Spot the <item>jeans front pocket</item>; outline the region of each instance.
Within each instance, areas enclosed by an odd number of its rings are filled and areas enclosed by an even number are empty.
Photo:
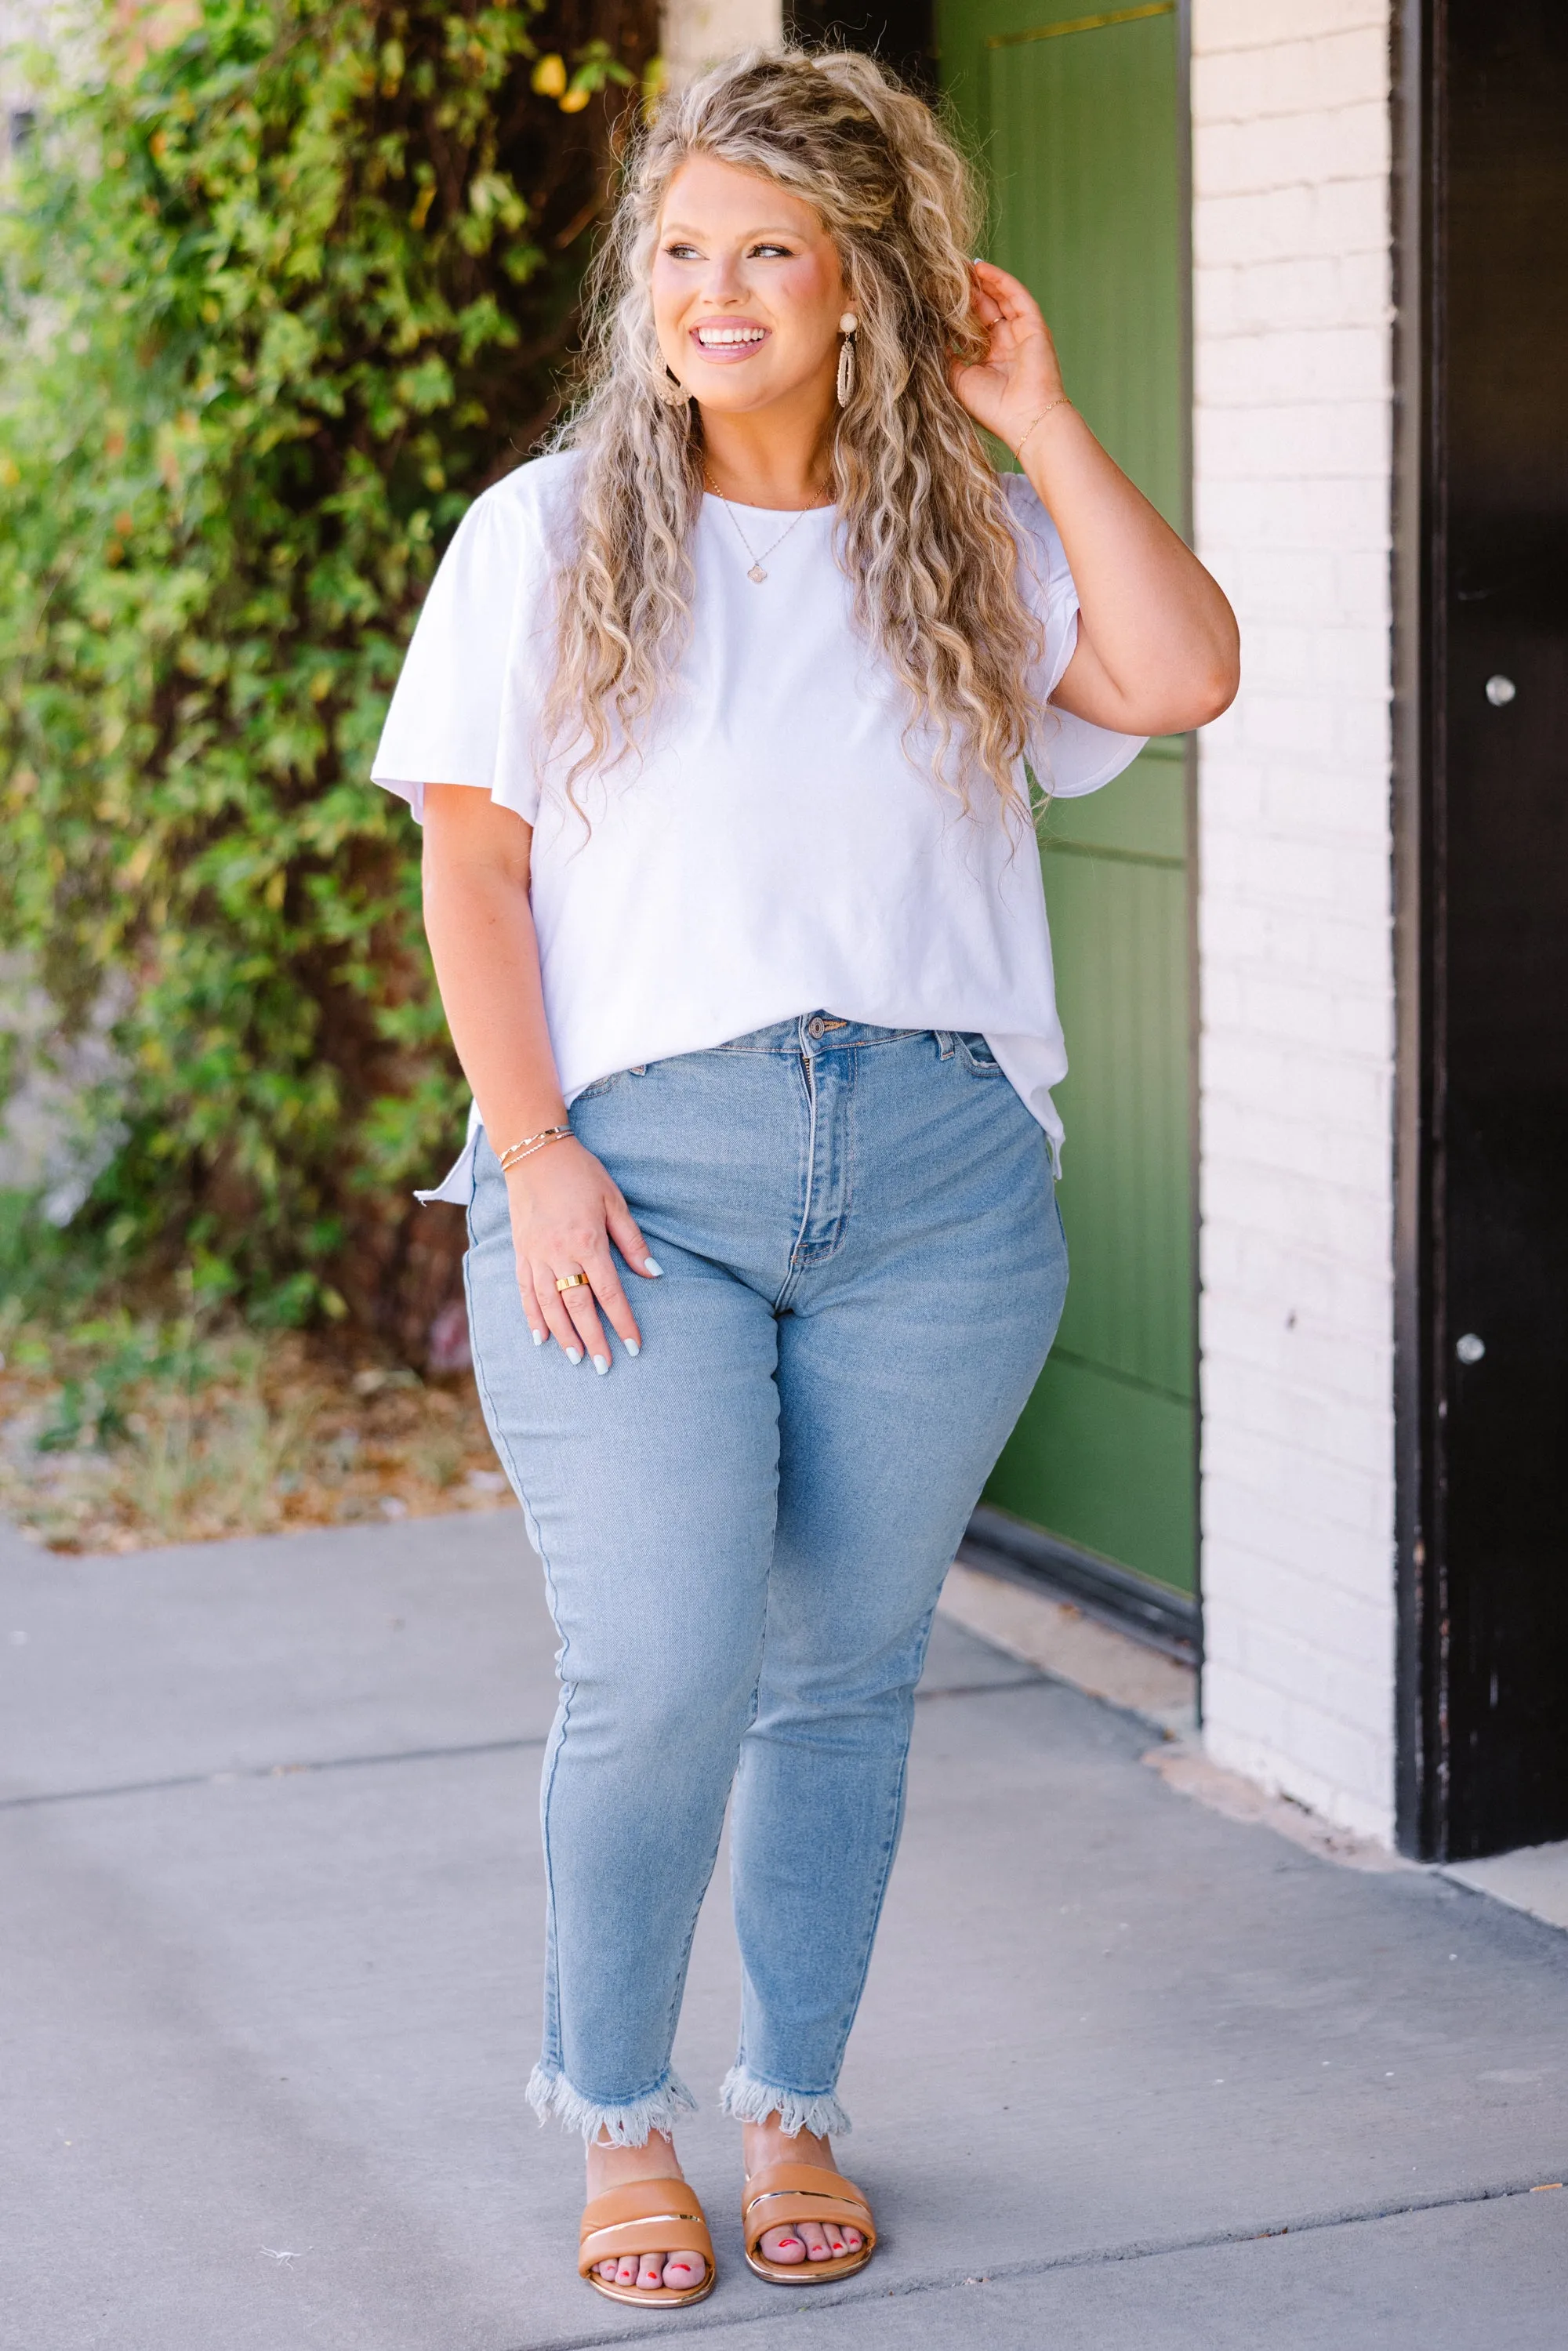
[[[984,1035],[978,1032],[955,1032],[956,1043],[965,1064],[977,1075],[999,1077],[1002,1073]]]

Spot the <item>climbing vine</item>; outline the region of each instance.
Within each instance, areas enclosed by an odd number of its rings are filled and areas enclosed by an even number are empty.
[[[422,1239],[407,1192],[453,1143],[462,1100],[419,929],[416,840],[405,810],[368,786],[371,755],[413,616],[440,550],[471,496],[525,456],[559,404],[583,269],[628,123],[657,71],[648,1],[201,0],[177,37],[148,56],[107,32],[104,72],[57,94],[0,208],[0,936],[24,954],[52,1009],[55,1050],[90,1020],[109,1021],[116,1073],[88,1105],[98,1143],[77,1227],[119,1267],[180,1265],[265,1318],[299,1322],[323,1311],[413,1329],[449,1274],[450,1234]]]

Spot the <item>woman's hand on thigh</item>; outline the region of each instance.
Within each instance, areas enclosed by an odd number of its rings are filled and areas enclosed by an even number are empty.
[[[580,1143],[572,1139],[551,1144],[512,1169],[507,1179],[520,1297],[537,1345],[552,1335],[575,1362],[586,1353],[598,1368],[609,1368],[610,1353],[599,1317],[603,1313],[632,1354],[640,1352],[642,1337],[612,1253],[612,1241],[630,1267],[647,1279],[660,1272],[622,1194],[601,1164]],[[559,1291],[558,1280],[577,1273],[587,1275],[587,1283]]]

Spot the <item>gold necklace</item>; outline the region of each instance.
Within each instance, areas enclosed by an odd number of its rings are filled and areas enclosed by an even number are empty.
[[[751,546],[729,502],[705,469],[704,484],[719,500],[733,525],[750,560],[747,577],[756,584],[763,584],[768,576],[764,565],[764,558],[771,556],[799,525],[806,514],[818,510],[830,501],[825,494],[819,496],[813,505],[799,511],[783,533],[758,554]]]

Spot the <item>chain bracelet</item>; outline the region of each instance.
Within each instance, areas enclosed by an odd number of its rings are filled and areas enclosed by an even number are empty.
[[[570,1124],[559,1124],[524,1137],[510,1146],[499,1155],[498,1165],[503,1175],[509,1173],[512,1168],[554,1142],[570,1138],[573,1133]]]
[[[1043,408],[1030,423],[1014,452],[1015,457],[1021,466],[1023,449],[1040,422],[1059,406],[1072,404],[1064,393]]]

